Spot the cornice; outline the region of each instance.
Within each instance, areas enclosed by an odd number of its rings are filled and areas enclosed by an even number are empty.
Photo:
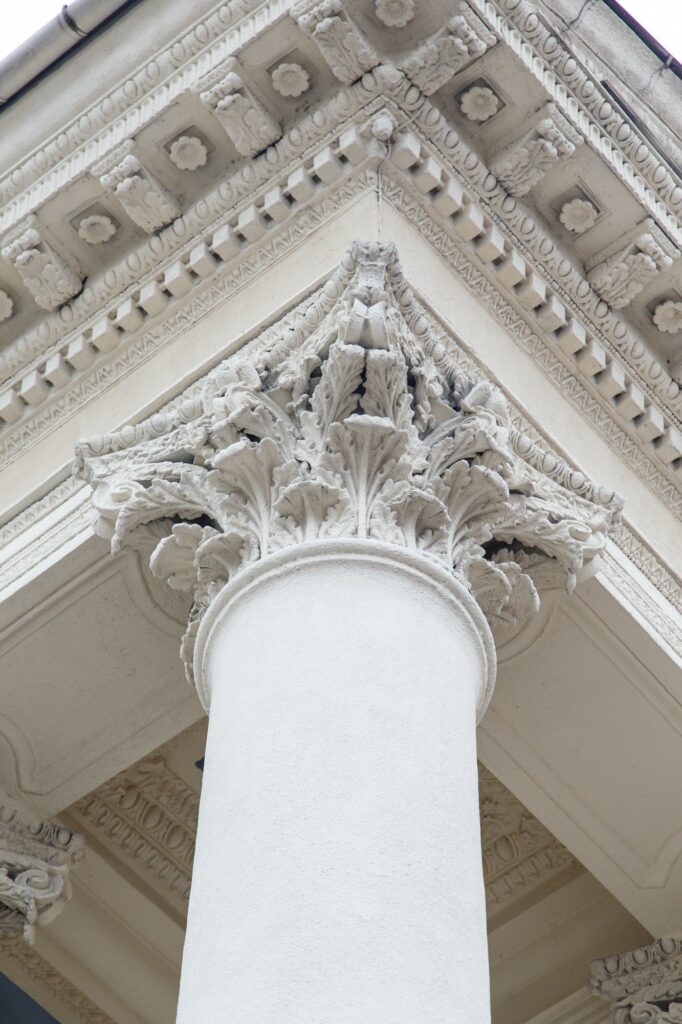
[[[186,89],[231,53],[242,48],[269,23],[286,12],[290,4],[287,0],[221,0],[208,15],[198,19],[161,51],[139,67],[132,75],[67,124],[0,178],[0,207],[19,200],[18,205],[3,212],[0,224],[5,227],[5,216],[16,219],[24,216],[93,162],[100,159],[168,106],[172,99]]]
[[[0,431],[0,465],[6,464],[178,333],[172,323],[202,315],[211,293],[218,302],[231,288],[215,288],[222,274],[237,282],[254,269],[254,259],[266,266],[273,250],[304,236],[303,226],[325,219],[319,209],[332,194],[338,206],[349,194],[349,184],[381,163],[381,145],[392,127],[391,160],[382,170],[382,177],[396,177],[460,243],[462,234],[440,198],[448,195],[449,182],[462,195],[468,252],[476,264],[495,270],[492,277],[553,351],[594,394],[615,421],[659,468],[644,475],[663,496],[679,483],[682,448],[680,389],[641,339],[596,294],[569,257],[519,201],[508,195],[438,109],[399,70],[384,64],[336,94],[284,134],[283,139],[199,200],[169,227],[142,244],[75,299],[0,354],[0,364],[13,386],[0,397],[6,424]],[[136,89],[128,84],[116,101],[138,111],[133,128],[112,123],[101,137],[78,150],[88,166],[122,143],[164,104],[211,76],[227,57],[286,13],[287,4],[274,2],[256,7],[247,3],[231,8],[226,33],[226,11],[214,13],[183,38],[183,46],[167,49],[160,63],[172,75],[154,88],[147,67],[138,84],[145,97],[138,110]],[[477,0],[475,8],[496,25],[496,32],[519,43],[522,28],[536,45],[547,28],[526,3],[499,13],[492,3]],[[584,108],[592,94],[569,104],[565,84],[554,99],[563,101],[562,111],[585,135]],[[268,185],[286,189],[293,178],[300,181],[272,219],[263,189]],[[395,123],[372,141],[366,123],[384,102]],[[539,63],[529,58],[531,43],[526,41],[519,51],[537,76]],[[577,74],[562,47],[563,74]],[[548,72],[541,81],[551,96],[556,80]],[[609,131],[617,132],[617,123],[599,108]],[[54,175],[60,189],[69,178],[64,168]],[[559,60],[552,45],[545,43],[545,59]],[[436,189],[427,184],[434,165],[437,174]],[[410,132],[401,132],[399,125],[410,120]],[[581,84],[590,74],[580,65]],[[84,132],[88,117],[77,122]]]
[[[0,218],[0,230],[25,215],[77,174],[129,137],[230,54],[238,51],[294,6],[292,0],[229,0],[196,22],[126,80],[9,170],[0,180],[0,204],[5,208]],[[651,215],[663,218],[663,224],[682,242],[678,216],[682,210],[682,189],[639,131],[620,114],[598,80],[581,58],[558,39],[551,25],[531,0],[471,0],[471,5],[513,51],[581,133],[618,174],[643,204],[651,204]],[[21,197],[16,210],[12,201]]]
[[[119,344],[140,331],[147,318],[153,320],[174,300],[180,302],[215,271],[219,274],[228,262],[232,267],[268,242],[283,224],[288,228],[302,208],[317,204],[321,196],[337,187],[352,172],[377,156],[376,147],[367,151],[363,140],[347,139],[347,164],[333,180],[304,181],[314,173],[314,151],[323,152],[335,138],[335,151],[341,147],[342,126],[356,116],[362,125],[383,98],[386,83],[380,69],[348,89],[342,89],[289,130],[260,157],[241,166],[216,185],[170,225],[148,239],[91,283],[71,302],[0,351],[0,377],[13,379],[37,368],[58,350],[66,355],[69,342],[81,339],[92,360],[98,353],[116,356]],[[270,217],[263,230],[247,228],[243,214],[263,213],[266,196],[275,188],[285,189],[295,170],[304,180],[287,198],[281,211]],[[109,323],[117,343],[91,344],[96,323]],[[76,377],[86,359],[68,357]],[[162,271],[176,263],[168,279]],[[128,300],[134,308],[126,316]],[[202,243],[209,250],[206,255],[200,248]],[[150,294],[141,295],[146,285]]]
[[[679,487],[677,463],[682,446],[678,415],[682,403],[678,387],[630,329],[590,290],[583,278],[522,206],[495,183],[478,157],[465,145],[438,111],[399,73],[379,67],[289,131],[277,145],[196,204],[175,225],[147,243],[108,277],[110,292],[118,293],[108,313],[105,304],[107,285],[88,288],[69,308],[72,315],[65,321],[63,313],[41,323],[40,329],[0,356],[7,369],[23,367],[8,398],[18,409],[19,421],[0,430],[0,465],[9,461],[177,334],[177,330],[215,303],[316,226],[352,195],[375,186],[370,174],[382,161],[382,140],[372,138],[366,126],[384,102],[395,125],[409,118],[413,128],[407,133],[398,131],[381,179],[399,179],[436,224],[441,223],[476,263],[494,269],[493,279],[578,380],[584,381],[613,419],[660,469],[645,474],[662,494]],[[297,173],[310,184],[290,200],[283,224],[258,217],[266,198],[259,190],[272,181],[276,169],[283,185]],[[468,239],[452,228],[452,216],[438,214],[438,196],[445,194],[448,181],[463,182],[468,191],[460,199],[471,227]],[[443,188],[434,193],[413,187],[422,169],[435,161]],[[59,388],[44,382],[52,364],[63,367],[66,380]],[[331,161],[327,182],[316,174],[322,158]],[[529,310],[528,289],[539,289],[538,302]],[[247,222],[261,225],[251,238],[242,230]]]
[[[629,24],[606,4],[594,3],[583,7],[577,13],[573,0],[541,0],[540,7],[561,37],[577,44],[585,56],[585,64],[598,78],[616,86],[619,93],[651,134],[653,145],[664,149],[678,167],[682,149],[679,138],[682,125],[678,101],[679,77],[673,68],[662,64],[663,57],[652,50],[643,39],[634,36]],[[622,53],[627,47],[628,54],[624,62]]]
[[[605,399],[592,379],[595,375],[582,371],[576,360],[569,360],[560,348],[558,337],[550,348],[546,339],[528,314],[523,315],[507,301],[501,289],[470,258],[464,245],[435,221],[419,199],[389,179],[384,182],[384,197],[395,205],[446,260],[471,293],[480,299],[522,349],[530,354],[546,375],[585,416],[604,439],[667,504],[677,516],[682,516],[682,491],[675,472],[655,458],[656,451],[653,445],[644,445],[626,432],[616,404]]]
[[[682,411],[682,396],[679,385],[673,380],[659,361],[653,359],[645,343],[595,292],[582,272],[526,205],[508,194],[496,181],[480,158],[452,128],[448,121],[424,98],[412,97],[412,102],[404,104],[412,131],[419,131],[421,147],[402,175],[403,184],[413,181],[424,163],[435,156],[441,163],[440,193],[447,193],[448,179],[453,173],[470,190],[469,203],[480,207],[486,218],[481,230],[472,234],[470,252],[482,249],[481,243],[492,223],[504,232],[506,241],[503,264],[493,253],[486,263],[498,272],[496,281],[508,295],[521,298],[521,289],[535,270],[545,286],[532,310],[536,330],[542,330],[554,296],[561,301],[566,321],[575,316],[586,331],[585,346],[592,340],[597,341],[634,373],[645,391],[678,421]],[[438,221],[438,193],[426,193],[422,201]],[[394,151],[410,145],[409,135],[398,133]],[[554,329],[544,329],[548,339],[558,340],[557,333],[563,325],[559,323]],[[399,153],[391,162],[399,167],[412,157]],[[521,260],[516,275],[507,260],[513,261],[514,255]],[[411,191],[416,198],[421,194],[412,185]]]
[[[347,203],[373,187],[373,179],[365,175],[347,180],[334,194],[327,194],[316,206],[310,206],[286,228],[225,273],[213,276],[207,281],[199,279],[196,287],[184,301],[168,301],[168,313],[147,330],[135,333],[130,344],[120,346],[115,357],[99,359],[90,371],[74,377],[73,385],[64,391],[60,399],[37,410],[36,414],[2,436],[0,431],[0,468],[25,453],[45,435],[135,368],[142,364],[186,330],[189,325],[211,310],[216,308],[266,268],[282,257],[309,235],[337,215],[339,203]]]
[[[682,187],[636,127],[621,114],[595,74],[591,72],[578,52],[569,48],[557,35],[550,23],[531,0],[472,0],[473,5],[517,56],[599,155],[604,159],[633,194],[671,236],[682,244],[682,231],[679,220],[682,209]]]

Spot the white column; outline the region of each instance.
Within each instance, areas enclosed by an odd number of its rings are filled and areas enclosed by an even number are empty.
[[[202,621],[195,650],[195,673],[200,692],[210,705],[210,723],[178,1017],[179,1024],[221,1020],[244,1024],[449,1024],[460,1019],[475,1024],[489,1020],[487,943],[479,827],[475,727],[494,679],[495,653],[489,626],[466,588],[431,559],[379,543],[353,540],[302,544],[256,564],[223,589]]]
[[[533,621],[543,583],[572,585],[601,550],[621,502],[515,430],[504,397],[491,382],[470,380],[431,330],[401,272],[393,245],[355,243],[334,275],[310,302],[296,329],[209,374],[186,400],[140,424],[78,445],[76,471],[93,485],[100,527],[116,551],[126,542],[151,552],[150,569],[172,587],[194,595],[181,655],[211,717],[178,1020],[180,1024],[224,1021],[234,1024],[429,1024],[488,1021],[487,963],[475,761],[475,724],[493,685],[494,646],[514,642]]]

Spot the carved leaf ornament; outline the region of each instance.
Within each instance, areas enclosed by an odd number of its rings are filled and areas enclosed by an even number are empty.
[[[612,1003],[611,1018],[614,1024],[682,1024],[682,935],[677,932],[632,951],[607,957],[592,962],[590,988],[595,994]]]
[[[0,801],[0,935],[20,935],[29,942],[33,941],[35,925],[49,923],[59,912],[71,894],[69,875],[72,865],[81,860],[83,855],[83,837],[59,825],[34,819],[4,797]]]
[[[190,677],[193,641],[202,615],[218,591],[247,565],[271,553],[304,541],[344,537],[369,538],[413,549],[439,561],[466,582],[484,610],[499,644],[515,635],[539,607],[535,579],[560,576],[568,589],[601,548],[620,509],[620,500],[541,451],[511,425],[505,398],[492,383],[464,378],[443,345],[436,342],[402,274],[394,246],[355,242],[336,273],[310,302],[299,322],[266,350],[226,361],[204,379],[188,399],[136,426],[79,444],[75,471],[92,484],[101,527],[116,552],[123,544],[152,545],[151,570],[174,588],[193,592],[194,602],[182,653]]]

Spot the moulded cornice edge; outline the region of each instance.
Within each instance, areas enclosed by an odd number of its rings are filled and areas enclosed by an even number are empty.
[[[242,47],[268,24],[292,8],[290,0],[229,0],[195,22],[123,83],[7,172],[0,180],[0,204],[6,204],[41,180],[49,179],[53,168],[83,146],[79,170],[114,147],[133,130],[138,130],[148,117],[149,93],[167,68],[167,78],[158,90],[159,101],[167,106],[174,89],[188,88],[193,75],[201,76],[215,63]],[[676,215],[682,208],[682,194],[664,164],[635,126],[628,125],[629,135],[619,140],[618,133],[627,122],[615,109],[591,71],[568,51],[562,56],[576,65],[559,66],[561,44],[535,5],[527,0],[471,0],[473,6],[515,53],[585,137],[594,144],[599,137],[597,149],[639,201],[650,206],[651,212],[681,238],[679,226],[666,210],[667,201]],[[111,134],[116,118],[129,117],[128,129]],[[28,196],[20,208],[24,217],[35,205]],[[50,192],[44,188],[33,197],[42,203]],[[53,177],[59,189],[65,179],[63,170]],[[660,197],[652,205],[646,186]],[[569,99],[578,89],[583,90],[572,104]],[[630,162],[636,152],[638,166]],[[610,111],[599,109],[608,102]],[[112,137],[109,146],[101,140]],[[220,45],[210,52],[217,39]]]
[[[7,171],[0,179],[0,205],[8,204],[24,194],[16,218],[23,216],[70,180],[70,173],[81,173],[89,164],[111,152],[121,141],[168,105],[172,98],[235,50],[244,45],[262,30],[267,14],[274,19],[289,9],[289,0],[221,0],[209,14],[198,19],[149,61],[141,65],[131,76],[58,131],[47,141]],[[74,171],[54,170],[65,161]],[[217,43],[215,53],[210,49]]]
[[[384,196],[394,204],[447,261],[449,267],[455,270],[470,292],[484,301],[487,308],[504,327],[516,343],[531,355],[544,372],[588,419],[610,446],[665,500],[676,515],[682,516],[682,489],[676,471],[657,463],[654,444],[647,446],[627,433],[613,403],[607,403],[586,375],[581,373],[574,362],[561,357],[555,344],[550,347],[528,314],[511,305],[497,284],[470,259],[467,250],[437,223],[419,200],[415,203],[397,182],[393,190],[384,188]]]
[[[455,175],[461,175],[474,194],[476,201],[482,203],[493,223],[497,222],[506,233],[512,235],[511,252],[520,245],[518,238],[521,229],[529,220],[525,211],[495,183],[491,185],[489,173],[480,161],[456,135],[440,115],[434,118],[435,109],[399,74],[392,75],[387,69],[378,69],[361,82],[337,95],[325,108],[335,127],[331,132],[317,129],[314,116],[308,118],[303,140],[315,138],[318,143],[338,134],[338,110],[343,124],[348,105],[365,120],[384,102],[390,103],[400,119],[407,117],[417,123],[440,153],[445,152],[447,161],[455,167]],[[531,231],[525,231],[525,256],[541,271],[554,270],[554,279],[563,272],[564,280],[553,284],[566,306],[579,309],[598,338],[608,347],[609,353],[615,361],[625,358],[638,383],[657,404],[662,404],[676,410],[682,405],[678,386],[672,382],[659,363],[653,362],[639,351],[642,347],[633,333],[626,330],[622,322],[592,292],[581,302],[575,291],[582,280],[566,260],[536,224]],[[166,274],[172,273],[191,278],[186,269],[189,252],[202,244],[198,233],[190,245],[167,230],[164,244],[156,239],[147,243],[140,252],[149,250],[143,261],[157,266],[156,280],[165,281],[165,276],[158,274],[159,245],[166,252],[166,266]],[[48,355],[59,350],[53,345],[46,350],[38,331],[32,345],[26,336],[13,351],[22,353],[21,363],[32,373]],[[7,458],[25,446],[31,434],[28,428],[33,410],[28,408],[16,428],[9,426],[3,431],[6,439],[3,447]],[[237,223],[253,186],[241,169],[235,175],[228,193],[231,199],[236,192],[237,204],[229,209],[228,222]],[[48,415],[42,412],[43,430],[54,425],[59,406],[64,407],[64,396],[75,394],[73,382],[45,399],[47,404],[54,402]],[[296,126],[296,143],[291,131],[277,150],[279,166],[285,165],[301,149],[300,126]],[[664,454],[663,469],[669,480],[677,481],[678,474],[671,467],[669,444],[662,449],[656,439],[643,447],[657,460]],[[195,209],[204,210],[213,203],[215,209],[224,209],[226,204],[220,200],[221,189],[215,189],[212,200],[200,200]],[[244,259],[245,254],[261,250],[260,260],[267,260],[267,249],[263,251],[257,242],[242,253],[236,250],[234,258]],[[129,257],[125,262],[128,277],[139,276],[139,262],[141,258],[139,254],[131,265]],[[208,261],[216,261],[215,250],[211,254],[211,245],[215,245],[215,232],[210,230],[204,243],[208,250]],[[73,328],[61,321],[62,349],[68,346]],[[261,163],[261,175],[256,174],[256,189],[267,180],[271,169],[267,164]],[[200,231],[199,224],[193,229],[192,218],[198,215],[188,210],[183,219],[186,231]],[[371,154],[351,170],[351,174],[380,161]],[[119,294],[113,307],[113,311],[132,294],[129,286],[128,291]],[[127,336],[125,331],[113,351],[113,360],[118,356]],[[184,296],[180,295],[170,303],[176,309],[185,304]],[[203,284],[203,275],[189,282],[195,285],[190,294]],[[570,361],[573,370],[580,374],[580,359]],[[606,404],[612,414],[617,413],[617,404],[612,400]],[[40,421],[43,407],[39,402],[36,407],[36,422]],[[532,318],[524,311],[527,318],[532,320],[535,328],[542,330],[535,314]],[[98,307],[102,297],[96,289],[92,294]],[[102,357],[98,363],[99,370],[106,365],[109,357]],[[670,426],[673,438],[677,437],[676,419]],[[25,355],[36,349],[37,353],[28,364]],[[91,381],[85,392],[91,397],[94,389]],[[72,398],[65,406],[72,408],[79,403]],[[184,257],[178,258],[178,246],[185,249]],[[103,373],[105,383],[110,381],[112,373]],[[312,161],[309,151],[304,158],[305,165]],[[87,339],[87,330],[82,343],[93,350]],[[213,228],[220,221],[209,215]],[[555,261],[555,268],[546,266],[551,257]],[[309,211],[314,200],[302,203]],[[5,353],[0,361],[6,363],[10,353]],[[416,104],[407,100],[417,93]],[[549,338],[557,332],[544,331]],[[475,252],[475,238],[469,248]],[[82,331],[85,325],[79,323],[77,330]],[[320,189],[320,195],[325,195],[328,189]],[[79,373],[74,374],[77,389]],[[84,379],[91,377],[86,369]],[[508,290],[514,297],[514,288]],[[539,313],[547,306],[544,302]],[[325,129],[325,116],[321,117]],[[41,328],[44,335],[46,323]],[[228,260],[231,269],[233,260]]]

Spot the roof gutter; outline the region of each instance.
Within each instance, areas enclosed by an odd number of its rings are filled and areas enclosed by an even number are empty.
[[[61,12],[0,62],[0,110],[85,41],[102,30],[139,0],[75,0],[64,5]]]
[[[626,10],[618,0],[601,0],[609,8],[626,24],[659,59],[664,67],[671,70],[677,77],[682,77],[682,63],[674,56]]]

